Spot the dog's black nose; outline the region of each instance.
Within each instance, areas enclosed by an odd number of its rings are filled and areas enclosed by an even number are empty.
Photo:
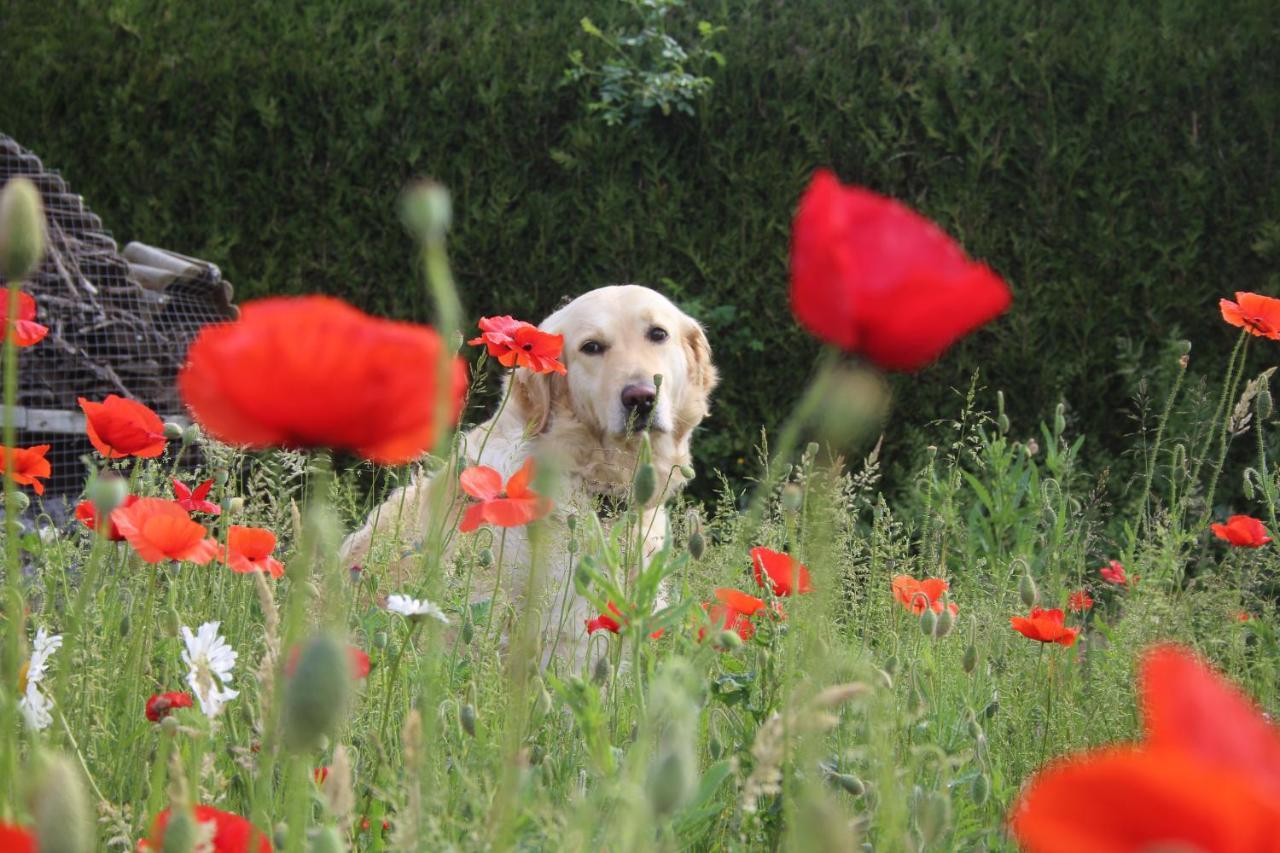
[[[657,389],[652,383],[637,383],[626,386],[621,393],[621,402],[626,410],[642,418],[648,417],[651,413],[657,397]]]

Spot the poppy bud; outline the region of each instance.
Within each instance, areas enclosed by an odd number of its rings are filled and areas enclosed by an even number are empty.
[[[577,513],[570,513],[566,518],[566,524],[570,533],[574,532],[576,530],[577,522]]]
[[[1242,489],[1245,497],[1249,500],[1253,500],[1255,496],[1255,492],[1253,480],[1256,475],[1255,469],[1251,468],[1246,468],[1243,473],[1242,482]]]
[[[12,284],[18,282],[35,270],[43,255],[46,242],[44,212],[40,193],[33,182],[23,177],[15,177],[8,181],[0,192],[0,274]]]
[[[941,638],[945,637],[952,631],[955,621],[955,617],[947,603],[945,594],[943,598],[944,605],[942,610],[938,613],[936,626],[934,636]]]
[[[971,644],[966,649],[962,661],[962,668],[966,674],[972,674],[977,665],[978,657],[977,648]]]
[[[993,698],[984,709],[984,716],[988,719],[992,719],[999,709],[999,701],[997,697],[993,697]]]
[[[1028,608],[1034,607],[1039,600],[1039,594],[1038,589],[1029,571],[1025,571],[1022,576],[1019,583],[1019,594],[1022,602]]]
[[[652,378],[653,383],[656,389],[660,389],[662,387],[663,379],[663,374],[654,374]]]
[[[607,658],[602,655],[596,661],[593,668],[592,681],[597,684],[602,684],[606,682],[610,675],[610,666]]]
[[[1011,426],[1010,421],[1007,415],[1002,413],[997,416],[997,427],[1001,435],[1006,435],[1009,431]]]
[[[1065,408],[1064,404],[1060,402],[1055,408],[1054,421],[1054,431],[1055,435],[1060,435],[1066,430]]]
[[[723,744],[717,733],[713,731],[709,740],[709,750],[712,760],[718,760],[723,753],[724,749]]]
[[[14,491],[10,496],[10,500],[12,504],[12,509],[15,515],[25,512],[30,507],[30,499],[26,494],[20,491]]]
[[[189,808],[173,806],[170,810],[169,818],[166,823],[162,843],[163,853],[190,853],[194,851],[198,836],[198,825],[193,813]]]
[[[472,641],[474,637],[474,625],[470,618],[464,620],[461,637],[464,644],[469,645]]]
[[[645,462],[638,467],[633,484],[633,498],[636,504],[645,505],[651,500],[656,490],[656,470],[652,464]]]
[[[340,723],[345,714],[350,687],[350,666],[347,649],[329,635],[321,634],[310,639],[300,653],[296,669],[285,685],[283,731],[285,744],[290,750],[299,751],[312,748],[319,740]]]
[[[118,633],[121,638],[128,636],[131,628],[131,618],[129,612],[125,612],[122,616],[118,628]]]
[[[819,453],[820,447],[817,442],[810,442],[806,445],[805,456],[810,458],[814,457]]]
[[[893,675],[897,672],[900,662],[897,655],[891,655],[885,662],[884,669],[889,675]]]
[[[377,631],[374,635],[373,640],[373,646],[381,651],[387,647],[389,640],[388,635],[386,631]]]
[[[1273,408],[1272,403],[1272,397],[1268,388],[1264,386],[1258,393],[1256,400],[1256,409],[1259,419],[1268,419],[1272,413]]]
[[[473,704],[468,703],[463,705],[459,712],[459,721],[464,732],[472,737],[476,737],[476,710]]]
[[[722,630],[718,636],[715,645],[721,649],[732,650],[739,648],[743,645],[743,640],[737,631],[729,630]]]
[[[229,479],[229,471],[224,467],[219,467],[214,469],[212,478],[215,482],[216,485],[220,487],[225,485]]]
[[[177,717],[170,715],[161,719],[161,729],[167,736],[174,736],[179,733],[180,725]]]
[[[480,551],[478,557],[480,566],[483,568],[487,568],[493,565],[494,557],[492,550],[486,547]]]
[[[974,714],[969,711],[967,723],[968,733],[976,740],[981,740],[984,735],[983,731]]]
[[[787,511],[794,513],[799,511],[803,503],[803,490],[797,485],[793,483],[789,483],[782,488],[781,497],[781,501],[783,508]]]
[[[99,515],[104,517],[123,503],[127,496],[128,490],[128,482],[120,477],[113,477],[98,476],[93,479],[86,490],[86,495]]]
[[[310,839],[308,853],[345,853],[346,847],[339,836],[336,828],[329,826],[321,828],[315,832]]]
[[[244,508],[245,502],[243,497],[237,496],[230,500],[228,507],[228,511],[232,514],[238,514],[242,512]]]
[[[705,540],[703,535],[700,530],[695,530],[690,536],[688,542],[688,549],[691,556],[696,560],[701,560],[705,552]]]
[[[833,774],[831,778],[837,785],[851,795],[856,797],[864,794],[866,790],[865,784],[856,776],[851,774]]]
[[[926,636],[934,636],[938,623],[938,616],[931,608],[926,607],[922,613],[919,620],[920,630]]]
[[[539,714],[544,715],[550,713],[553,708],[553,701],[551,696],[545,687],[540,686],[539,692],[536,701],[537,703],[536,707]]]
[[[971,795],[975,804],[980,806],[986,803],[990,793],[991,784],[988,776],[984,773],[980,773],[973,781],[971,788]]]
[[[1183,469],[1186,462],[1186,450],[1185,445],[1179,443],[1174,445],[1170,466],[1175,479]]]
[[[678,467],[685,480],[692,480],[696,478],[696,471],[692,465],[684,464]]]
[[[686,769],[683,756],[680,750],[673,749],[666,752],[656,763],[648,777],[646,787],[650,804],[655,814],[661,818],[673,814],[683,802],[689,792],[689,774]]]
[[[276,849],[285,850],[287,847],[289,832],[287,824],[282,821],[275,824],[273,828],[273,842]]]
[[[1175,351],[1184,356],[1189,354],[1192,349],[1192,342],[1185,339],[1181,339],[1175,343]]]
[[[907,707],[910,714],[917,714],[924,708],[924,701],[923,697],[914,682],[909,689],[907,700]]]
[[[182,620],[175,608],[171,607],[166,611],[166,630],[169,636],[175,638],[181,635]]]
[[[402,192],[400,204],[401,221],[414,237],[420,240],[439,240],[447,233],[452,223],[452,206],[449,192],[442,184],[431,180],[420,180],[412,183]]]
[[[46,754],[36,774],[36,780],[31,792],[30,807],[34,817],[39,850],[76,852],[94,850],[94,827],[93,814],[78,767],[62,754]]]
[[[931,463],[936,456],[938,451],[937,446],[933,445],[926,445],[926,453]]]
[[[172,422],[164,422],[163,427],[163,433],[166,439],[173,440],[177,440],[183,438],[183,427],[179,424]]]
[[[951,812],[949,796],[935,792],[926,796],[918,805],[916,816],[918,826],[927,845],[941,838],[948,828],[950,823]]]

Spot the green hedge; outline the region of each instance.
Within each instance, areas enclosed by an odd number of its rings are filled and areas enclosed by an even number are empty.
[[[610,281],[657,284],[706,322],[726,379],[699,449],[702,463],[737,473],[762,424],[775,427],[797,395],[816,350],[790,319],[786,298],[786,262],[791,209],[811,170],[820,165],[919,207],[1007,277],[1016,294],[1010,314],[898,390],[898,450],[929,419],[951,415],[974,367],[989,387],[1006,389],[1017,432],[1065,395],[1081,428],[1124,439],[1116,421],[1133,389],[1132,375],[1174,334],[1193,339],[1195,365],[1218,371],[1233,337],[1217,318],[1216,299],[1238,288],[1276,292],[1280,236],[1280,87],[1280,19],[1271,0],[1154,3],[921,0],[697,2],[672,15],[671,31],[689,41],[702,17],[727,28],[713,43],[728,60],[694,117],[655,117],[634,127],[609,128],[586,116],[582,86],[561,84],[569,49],[599,50],[577,25],[585,14],[603,28],[629,21],[630,9],[615,0],[442,3],[417,0],[229,0],[213,3],[10,0],[0,5],[1,127],[60,169],[121,238],[144,240],[217,261],[244,296],[326,290],[381,312],[423,318],[426,302],[410,268],[410,247],[394,216],[395,193],[411,175],[434,174],[456,193],[457,223],[451,247],[468,312],[540,317],[564,297]]]

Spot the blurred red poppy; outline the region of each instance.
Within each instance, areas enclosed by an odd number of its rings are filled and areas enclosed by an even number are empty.
[[[217,853],[271,853],[272,846],[267,835],[242,817],[207,806],[197,805],[193,810],[196,822],[200,824],[213,824],[212,850]],[[165,809],[156,816],[148,840],[139,841],[139,850],[151,850],[160,851],[165,849],[164,838],[171,810]]]
[[[11,326],[11,333],[17,347],[22,348],[32,346],[45,338],[49,331],[47,327],[35,322],[37,311],[37,305],[35,299],[30,295],[24,292],[18,292],[18,308],[16,318]],[[7,293],[0,294],[0,299],[7,299]]]
[[[791,307],[798,321],[816,337],[849,353],[860,353],[885,370],[915,371],[935,360],[951,344],[1004,312],[1012,300],[1006,284],[986,265],[970,261],[959,246],[931,222],[896,201],[855,186],[843,186],[832,172],[820,169],[801,198],[793,225],[791,251]]]
[[[1247,330],[1250,334],[1275,340],[1280,340],[1280,300],[1248,292],[1237,292],[1235,302],[1222,298],[1219,304],[1223,319],[1230,324]]]
[[[589,635],[594,633],[598,630],[605,630],[615,634],[620,634],[622,613],[613,602],[608,602],[609,613],[604,613],[595,618],[585,620],[586,631]]]
[[[36,838],[34,834],[22,827],[0,822],[0,851],[7,853],[37,853]]]
[[[46,486],[40,481],[51,476],[51,466],[45,456],[51,445],[46,444],[25,448],[12,448],[13,466],[13,481],[19,485],[30,485],[37,495],[43,495]],[[7,448],[0,446],[0,476],[6,472]]]
[[[529,487],[534,475],[534,463],[531,456],[507,482],[504,496],[501,474],[488,466],[474,466],[463,471],[460,477],[460,485],[464,492],[480,501],[468,507],[459,525],[459,530],[464,533],[475,531],[484,523],[500,527],[519,527],[546,516],[553,507],[551,500],[534,492]]]
[[[813,591],[808,569],[797,560],[788,554],[773,551],[763,547],[755,547],[751,551],[755,581],[761,588],[771,585],[775,596],[790,596],[794,591],[803,594]],[[764,580],[767,574],[768,581]]]
[[[323,785],[329,775],[330,771],[328,766],[323,766],[314,769],[313,776],[317,785]]]
[[[1082,612],[1091,609],[1094,603],[1093,600],[1086,590],[1079,590],[1072,593],[1069,597],[1069,608],[1074,612]]]
[[[940,613],[944,607],[940,597],[949,589],[949,582],[940,578],[930,578],[918,580],[906,575],[897,575],[892,580],[891,585],[895,599],[916,615],[923,613],[926,605],[936,613]],[[953,615],[958,614],[958,604],[949,601],[948,608]]]
[[[467,343],[471,345],[485,345],[490,356],[495,358],[505,367],[524,367],[536,373],[547,373],[554,372],[563,375],[567,372],[565,366],[558,361],[563,349],[563,336],[544,332],[531,324],[508,316],[481,318],[478,324],[482,334]]]
[[[744,642],[750,640],[754,635],[756,629],[749,615],[721,603],[712,604],[705,601],[702,606],[707,613],[712,628],[718,630],[735,631]],[[708,629],[704,627],[699,629],[697,637],[699,642],[704,640]]]
[[[1243,515],[1234,515],[1229,517],[1226,524],[1216,523],[1211,525],[1212,532],[1219,538],[1224,540],[1237,547],[1258,548],[1272,541],[1263,523],[1258,519]]]
[[[1032,608],[1028,617],[1011,617],[1010,621],[1013,628],[1028,638],[1045,643],[1054,643],[1069,647],[1075,644],[1080,629],[1065,627],[1065,613],[1060,609],[1047,610],[1037,607]]]
[[[156,722],[167,716],[175,709],[193,707],[193,698],[189,693],[181,692],[170,692],[161,694],[154,694],[147,700],[145,708],[145,716],[149,721]]]
[[[428,327],[376,318],[330,296],[273,297],[248,303],[236,322],[204,327],[188,350],[188,362],[177,378],[181,394],[197,420],[211,435],[226,443],[254,447],[324,447],[352,451],[376,463],[397,464],[412,461],[431,448],[443,424],[436,423],[436,365],[448,356],[438,334]],[[456,423],[467,387],[465,361],[453,358],[447,425]]]
[[[221,512],[220,506],[206,499],[214,483],[213,479],[208,479],[200,484],[193,490],[178,480],[172,479],[176,502],[189,512],[201,512],[218,516]]]
[[[1011,813],[1010,827],[1024,849],[1037,853],[1063,853],[1085,850],[1104,852],[1142,850],[1277,851],[1276,827],[1280,825],[1280,734],[1245,696],[1185,650],[1166,646],[1149,652],[1144,663],[1141,690],[1147,740],[1137,745],[1104,748],[1071,756],[1054,763],[1031,779]]]
[[[366,678],[371,670],[371,661],[368,654],[356,646],[347,645],[352,680],[360,680]],[[291,648],[285,668],[286,675],[292,676],[296,670],[301,652],[301,646],[296,645]]]
[[[276,536],[272,531],[262,528],[231,525],[228,530],[226,547],[223,551],[223,557],[231,571],[239,573],[249,573],[260,570],[274,578],[278,578],[284,575],[284,565],[271,555],[276,546]]]
[[[1129,582],[1125,568],[1119,561],[1114,559],[1109,561],[1108,565],[1099,569],[1100,576],[1107,582],[1118,585],[1127,585]]]
[[[76,505],[75,512],[77,519],[89,529],[97,532],[97,513],[94,504],[88,500],[82,500]],[[108,516],[106,538],[111,541],[123,541],[124,537]],[[128,508],[133,505],[139,498],[134,495],[128,495],[119,506]]]
[[[207,530],[201,525],[191,520],[187,512],[175,502],[154,498],[140,498],[129,505],[119,507],[111,512],[110,521],[129,542],[145,562],[154,563],[167,559],[203,564],[214,558],[219,550],[217,544],[207,537]]]
[[[86,431],[91,442],[101,455],[109,459],[126,457],[155,458],[162,454],[166,445],[163,422],[154,411],[142,403],[111,394],[102,402],[92,402],[82,397],[77,400],[86,417]]]

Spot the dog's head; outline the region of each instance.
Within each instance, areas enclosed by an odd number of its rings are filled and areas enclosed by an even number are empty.
[[[677,445],[685,442],[693,428],[707,415],[710,393],[718,381],[708,342],[700,325],[661,294],[639,285],[616,285],[590,291],[557,310],[540,325],[541,330],[565,336],[563,360],[568,372],[564,377],[515,371],[514,399],[534,432],[545,432],[558,417],[570,417],[604,441],[623,440],[646,427],[651,433],[669,436]],[[653,377],[662,376],[660,388]]]

